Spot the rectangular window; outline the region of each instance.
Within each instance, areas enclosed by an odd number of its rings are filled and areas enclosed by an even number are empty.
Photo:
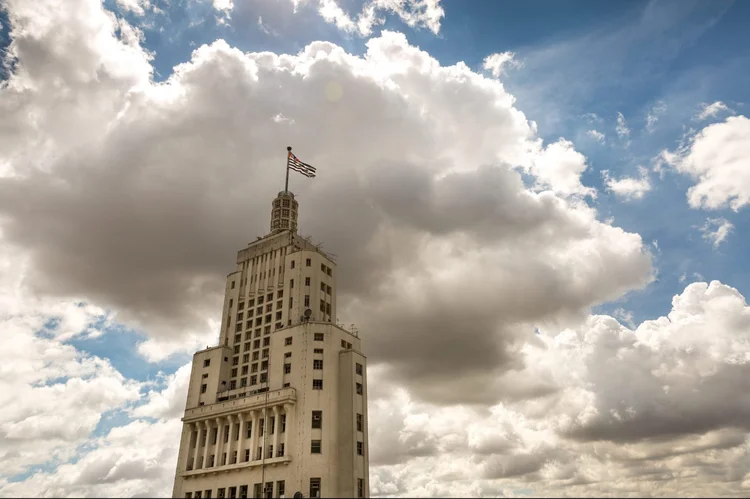
[[[311,282],[311,278],[310,277],[306,277],[305,280],[305,284],[306,286],[310,286]]]
[[[269,346],[270,344],[270,339],[271,338],[267,337],[263,339],[263,346]]]
[[[232,368],[230,376],[232,377],[236,377],[238,372],[237,369],[238,368]]]
[[[259,360],[259,353],[260,352],[256,351],[252,353],[252,360],[255,361]]]
[[[235,343],[237,343],[241,342],[241,334],[236,334],[234,340]]]
[[[206,384],[202,384],[201,387],[201,393],[206,393],[207,389],[207,385]]]
[[[247,499],[248,495],[248,487],[247,485],[243,485],[241,486],[240,487],[240,499]]]
[[[286,414],[282,414],[281,416],[280,414],[280,433],[284,433],[286,429]]]
[[[363,455],[363,442],[359,441],[357,443],[357,454],[359,455]]]
[[[332,276],[332,270],[331,268],[327,268],[327,274],[328,276]]]
[[[205,373],[203,374],[202,375],[202,379],[204,379],[208,377],[208,375],[209,374]]]
[[[206,359],[205,358],[203,367],[206,368],[204,367],[209,367],[210,365],[210,359]]]
[[[237,323],[236,326],[236,332],[241,332],[243,328],[243,324],[241,323]]]
[[[314,454],[321,454],[321,440],[312,440],[311,443],[311,453]]]
[[[321,359],[314,359],[313,362],[313,369],[316,370],[322,370],[323,368],[323,360]]]
[[[264,419],[260,419],[259,422],[259,436],[263,436],[264,435],[265,421]]]
[[[244,354],[242,360],[243,363],[248,363],[250,358],[249,354]]]
[[[231,309],[233,306],[233,299],[230,299],[229,302],[229,308]]]
[[[276,302],[276,308],[278,309],[283,307],[283,300],[280,300]]]
[[[235,345],[234,348],[234,354],[239,354],[240,352],[240,345]]]
[[[290,264],[290,268],[293,269],[295,268],[295,260],[291,260]]]
[[[332,289],[330,285],[327,285],[326,287],[326,291],[328,295],[332,294]]]
[[[320,497],[321,491],[321,478],[310,478],[310,491],[309,498],[316,498]]]
[[[314,354],[323,354],[324,352],[322,348],[315,348],[314,350]]]
[[[250,385],[254,385],[257,384],[257,375],[252,375],[250,378]]]
[[[267,335],[271,333],[271,326],[269,325],[264,327],[264,335]]]
[[[293,306],[293,297],[290,297],[289,300],[289,308],[292,308]]]
[[[232,366],[236,366],[239,365],[239,357],[233,357],[232,364]]]
[[[262,358],[268,358],[269,356],[269,351],[268,349],[264,349],[262,352]]]
[[[310,301],[310,297],[309,295],[305,295],[304,298],[304,305],[305,307],[309,307]]]
[[[244,344],[243,352],[247,352],[250,351],[251,347],[251,343],[249,342],[248,342]]]
[[[325,292],[326,288],[326,284],[322,282],[320,284],[321,291],[324,292]]]
[[[363,430],[363,415],[358,413],[356,415],[356,427],[357,431],[362,432]]]
[[[291,352],[286,352],[285,351],[284,358],[291,358],[292,354]]]
[[[362,375],[363,373],[363,365],[358,363],[356,363],[355,366],[355,371],[357,375]]]
[[[324,313],[325,313],[325,302],[322,298],[320,302],[320,311]]]
[[[251,371],[252,373],[256,373],[258,370],[258,363],[253,363],[251,367]]]
[[[250,461],[250,449],[246,449],[245,452],[244,458],[244,462],[246,462]]]
[[[204,499],[211,499],[212,495],[212,490],[210,489],[204,491]]]
[[[234,390],[236,387],[236,380],[231,380],[229,385],[229,389],[232,390]]]
[[[286,337],[285,340],[285,346],[287,346],[292,345],[293,339],[293,337]]]
[[[363,385],[360,383],[356,383],[356,393],[362,395],[363,393]]]
[[[265,372],[260,374],[260,383],[264,383],[267,382],[267,372],[266,374]]]
[[[220,499],[224,499],[225,497],[225,490],[224,488],[221,488],[217,489],[217,498]]]
[[[322,429],[322,411],[312,411],[312,423],[311,427],[313,428]]]
[[[330,316],[331,314],[331,305],[330,303],[326,303],[326,314]]]
[[[268,448],[267,454],[266,458],[273,458],[273,445],[269,445]]]
[[[265,323],[270,323],[272,320],[272,316],[273,315],[269,314],[265,316]]]
[[[261,364],[261,370],[265,370],[264,371],[268,369],[268,361],[262,361]]]
[[[263,449],[262,446],[257,447],[256,460],[260,460],[263,458],[263,454],[262,453]]]
[[[197,499],[201,499],[202,497],[202,492],[200,491],[196,491],[194,494],[194,498]]]
[[[364,479],[358,478],[357,481],[357,497],[360,498],[364,498]]]
[[[290,289],[293,289],[294,287],[294,279],[291,279],[290,282]]]
[[[248,307],[253,307],[255,305],[255,301],[254,299],[250,299],[248,302]]]
[[[238,310],[243,310],[245,305],[245,302],[239,302],[238,305]]]
[[[288,382],[284,383],[283,386],[284,388],[289,387],[290,387],[290,383]]]
[[[291,372],[291,364],[287,363],[285,364],[284,365],[284,374],[290,374]]]
[[[282,498],[285,494],[285,482],[284,480],[281,480],[277,481],[277,493],[276,497]],[[283,455],[283,454],[284,453],[280,454]]]
[[[262,485],[261,483],[257,483],[255,484],[254,485],[254,493],[253,497],[256,499],[261,499],[262,497]]]
[[[269,293],[266,297],[267,301],[269,301],[273,300],[273,293]]]
[[[277,299],[279,299],[283,297],[283,289],[281,289],[277,291]]]
[[[325,264],[321,264],[321,271],[324,272],[326,271],[326,267]]]
[[[324,333],[314,333],[314,341],[324,341]]]
[[[237,315],[237,322],[241,322],[244,318],[244,314],[243,312],[239,312]]]
[[[185,495],[185,499],[192,499],[192,493],[190,492],[186,492]]]
[[[259,340],[254,340],[253,345],[253,349],[257,349],[260,348],[260,340],[258,339]]]
[[[306,266],[309,267],[311,266],[311,258],[307,258],[306,261]]]
[[[241,378],[240,382],[240,386],[243,387],[247,386],[247,378]]]
[[[313,382],[313,389],[316,390],[322,390],[323,388],[323,380],[321,379],[314,379]]]
[[[248,421],[247,424],[246,437],[247,439],[251,438],[252,434],[252,421]]]

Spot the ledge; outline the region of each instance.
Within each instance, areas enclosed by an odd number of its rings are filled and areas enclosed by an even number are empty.
[[[267,466],[288,465],[291,461],[291,457],[290,455],[272,458],[268,458],[264,460],[258,460],[202,469],[181,472],[181,476],[184,478],[188,478],[205,475],[216,474],[255,468],[262,466]]]
[[[209,405],[200,406],[186,410],[182,421],[186,423],[196,422],[210,418],[250,411],[287,403],[293,404],[296,403],[296,391],[293,387],[288,387],[277,390],[255,394],[250,396],[227,400]]]

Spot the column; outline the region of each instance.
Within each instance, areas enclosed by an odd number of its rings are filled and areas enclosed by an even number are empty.
[[[187,442],[188,445],[186,453],[185,469],[187,470],[187,468],[195,469],[197,452],[198,448],[198,439],[200,435],[194,432],[199,431],[196,423],[191,423],[186,425],[189,430],[189,434]],[[195,444],[195,447],[192,445]]]
[[[234,434],[235,423],[234,416],[229,415],[227,418],[229,423],[228,435],[228,439],[225,451],[227,455],[227,459],[226,463],[227,465],[232,463],[232,457],[233,451],[232,453],[234,438],[233,434]]]
[[[241,412],[238,416],[239,425],[238,434],[239,437],[237,445],[237,462],[240,463],[244,459],[245,445],[244,446],[247,429],[246,426],[245,414]]]
[[[274,454],[270,457],[273,457],[278,454],[279,434],[280,434],[281,424],[279,413],[279,406],[274,404],[273,408],[273,415],[275,423],[274,423],[273,446],[273,450]]]
[[[295,431],[294,410],[294,405],[287,403],[284,406],[286,417],[285,445],[285,455],[292,451],[291,446],[294,444],[292,439]]]
[[[206,433],[206,437],[204,447],[204,453],[202,467],[205,470],[208,466],[208,460],[209,452],[208,454],[211,432],[211,428],[209,420],[205,420],[204,422]]]
[[[191,442],[192,438],[191,423],[187,423],[183,425],[181,441],[181,450],[183,453],[179,458],[179,470],[183,472],[187,470],[187,465],[188,465],[191,452]]]
[[[256,411],[252,411],[252,430],[251,449],[250,453],[251,461],[256,460],[256,454],[258,445],[259,437],[259,425],[260,415],[259,411],[255,410]]]
[[[221,455],[224,445],[223,435],[224,427],[224,417],[217,417],[215,420],[217,427],[217,433],[216,442],[214,446],[214,453],[215,457],[214,462],[214,467],[220,466],[221,460]]]

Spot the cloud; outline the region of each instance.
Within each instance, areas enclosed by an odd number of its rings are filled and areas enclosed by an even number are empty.
[[[627,125],[624,115],[620,111],[617,114],[617,120],[616,131],[619,138],[629,144],[630,130]]]
[[[594,129],[591,129],[586,132],[587,136],[588,136],[597,142],[602,143],[605,141],[605,134]]]
[[[496,78],[500,77],[506,70],[506,67],[512,67],[516,68],[521,66],[521,63],[515,59],[515,53],[511,52],[505,52],[501,53],[495,53],[488,56],[483,60],[483,69],[490,71],[492,75]]]
[[[146,12],[151,6],[150,0],[115,0],[115,2],[119,7],[125,11],[129,11],[139,16],[143,16]]]
[[[730,116],[725,121],[708,125],[696,134],[689,145],[673,153],[669,153],[665,158],[678,172],[688,175],[697,182],[687,192],[688,202],[691,207],[709,210],[716,210],[729,207],[736,212],[750,203],[750,170],[746,166],[746,158],[750,157],[750,119],[744,116]]]
[[[639,167],[640,178],[632,177],[622,177],[618,179],[611,178],[608,170],[603,170],[602,175],[607,190],[614,193],[617,196],[629,200],[642,199],[647,192],[649,192],[652,188],[647,168]]]
[[[319,0],[318,12],[326,22],[333,24],[339,29],[348,33],[355,33],[365,37],[372,35],[374,27],[385,23],[385,19],[377,14],[391,14],[396,16],[407,25],[413,28],[427,28],[436,35],[440,32],[441,20],[444,16],[444,11],[440,4],[440,0],[369,0],[365,1],[359,14],[355,19],[344,11],[338,0]],[[298,5],[295,1],[295,11]]]
[[[301,227],[340,257],[339,317],[373,331],[382,329],[383,310],[398,318],[390,331],[410,346],[395,348],[390,335],[376,335],[370,340],[371,362],[392,364],[394,377],[415,370],[414,384],[424,383],[435,369],[447,376],[461,368],[446,369],[433,358],[424,359],[419,346],[429,335],[436,345],[458,345],[481,355],[475,375],[502,371],[516,363],[514,348],[523,329],[516,323],[553,320],[585,314],[587,308],[650,282],[651,260],[639,237],[598,221],[596,211],[574,197],[596,194],[580,182],[587,161],[566,139],[545,145],[500,82],[473,72],[463,64],[445,67],[394,32],[369,40],[361,58],[325,41],[312,43],[297,55],[240,52],[221,41],[202,46],[162,84],[150,83],[149,55],[136,44],[116,38],[113,17],[96,14],[96,21],[70,30],[81,35],[59,43],[71,50],[32,52],[49,59],[45,71],[31,72],[37,61],[23,51],[24,44],[42,44],[46,33],[29,30],[14,40],[20,63],[2,97],[14,140],[3,143],[2,154],[14,173],[0,180],[0,211],[5,240],[30,258],[23,277],[31,293],[54,297],[80,296],[116,313],[117,320],[148,335],[138,350],[151,361],[216,342],[224,275],[232,269],[231,256],[268,225],[268,203],[282,180],[279,158],[290,143],[304,160],[319,166],[320,175],[313,182],[291,179],[301,202]],[[99,105],[70,108],[71,96]],[[485,291],[452,292],[476,281]],[[518,169],[530,175],[535,189],[527,190]],[[519,288],[518,272],[531,276]],[[88,26],[105,39],[96,44]],[[408,274],[412,287],[397,285]],[[476,399],[496,396],[489,390]],[[424,324],[440,326],[430,333]]]
[[[709,241],[713,244],[714,248],[718,248],[722,242],[724,242],[729,235],[734,229],[734,224],[723,218],[708,218],[703,226],[700,227],[700,230],[703,234],[703,238]]]
[[[653,132],[656,124],[660,116],[666,112],[667,106],[665,102],[659,101],[651,107],[647,115],[646,122],[646,129],[649,133]]]
[[[697,121],[702,121],[711,118],[715,117],[722,112],[726,112],[734,114],[734,111],[727,106],[722,101],[717,101],[710,104],[704,103],[701,105],[701,109],[698,114],[695,115],[694,120]]]

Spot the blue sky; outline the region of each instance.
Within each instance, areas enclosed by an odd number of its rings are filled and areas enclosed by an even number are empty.
[[[536,124],[538,137],[547,145],[566,138],[586,158],[587,170],[579,177],[584,186],[596,188],[596,196],[585,199],[597,211],[597,219],[639,235],[653,256],[654,280],[641,289],[630,290],[618,299],[593,306],[593,313],[612,315],[633,329],[642,322],[668,314],[674,297],[681,294],[691,282],[716,280],[750,296],[750,252],[748,207],[708,209],[689,206],[687,193],[698,181],[661,161],[663,151],[687,153],[697,134],[713,123],[723,123],[731,116],[747,116],[750,82],[750,2],[724,0],[600,1],[578,0],[508,2],[448,0],[436,2],[444,11],[437,34],[423,25],[414,27],[394,13],[379,13],[386,21],[367,36],[339,28],[316,11],[326,0],[304,0],[294,14],[291,0],[236,0],[229,15],[216,10],[211,0],[151,0],[145,16],[124,7],[128,5],[146,5],[143,0],[103,0],[103,6],[143,32],[141,46],[152,54],[153,82],[165,82],[177,65],[190,63],[194,49],[221,39],[245,53],[297,54],[314,41],[328,41],[359,57],[366,53],[368,40],[378,38],[383,31],[403,33],[410,45],[417,46],[445,66],[465,64],[474,72],[490,76],[492,71],[482,65],[491,54],[513,54],[496,77],[515,100],[513,106]],[[101,329],[102,334],[55,336],[70,324],[79,325],[67,307],[50,308],[53,312],[35,311],[29,316],[49,316],[41,325],[31,321],[37,339],[73,348],[85,358],[104,358],[128,382],[138,382],[139,399],[122,393],[119,404],[102,411],[86,440],[76,444],[78,449],[67,462],[84,462],[112,430],[144,419],[155,428],[166,421],[176,422],[174,397],[183,397],[184,380],[174,374],[191,361],[191,353],[174,347],[184,337],[147,329],[172,326],[167,313],[188,315],[185,310],[215,298],[211,279],[232,270],[234,254],[223,239],[224,262],[208,263],[203,258],[218,258],[209,244],[186,254],[198,262],[192,281],[179,275],[178,267],[154,278],[122,283],[144,295],[161,286],[157,279],[175,279],[168,284],[192,289],[184,309],[165,303],[163,318],[150,309],[141,316],[132,312],[139,300],[114,289],[80,288],[75,278],[66,278],[64,271],[46,276],[53,291],[37,294],[53,301],[80,300],[107,310],[85,309],[86,327]],[[41,244],[39,233],[13,231],[14,225],[0,225],[0,265],[4,254],[25,254],[32,262],[40,253],[32,244]],[[230,225],[230,207],[198,203],[196,228],[197,237],[223,233],[223,225]],[[0,50],[4,55],[11,48],[10,19],[14,15],[32,17],[17,0],[0,1]],[[640,198],[627,199],[608,189],[608,179],[647,179],[650,187]],[[50,157],[33,158],[34,148],[43,141],[45,131],[37,131],[28,150],[19,155],[0,135],[0,166],[29,156],[40,163]],[[6,479],[19,483],[56,471],[58,462],[35,463]],[[395,401],[392,407],[411,407],[410,417],[418,419],[446,401],[435,395],[429,406],[418,406],[426,400]],[[0,133],[15,133],[13,112],[22,109],[18,116],[38,116],[38,109],[24,110],[20,98],[0,120]],[[725,239],[716,244],[704,234],[711,218],[732,227]],[[184,344],[202,342],[208,335],[186,317]],[[353,20],[370,0],[341,0],[335,3]],[[33,386],[53,387],[76,379],[76,375],[58,374],[41,377]],[[237,240],[253,237],[265,228],[265,212],[247,222],[247,234],[237,235]],[[47,54],[42,37],[26,56],[63,57],[51,48]],[[505,486],[516,495],[535,494],[527,481]],[[317,207],[324,207],[325,190],[303,192]],[[407,488],[402,477],[394,481],[402,493],[425,494],[428,489]],[[0,81],[5,82],[16,69],[14,60],[0,68]],[[723,103],[724,108],[699,120],[698,115],[712,103]],[[145,327],[123,326],[118,317],[144,319]],[[0,224],[16,215],[0,201]],[[182,222],[155,216],[163,231]],[[215,177],[206,177],[205,184],[227,182],[218,165]],[[396,412],[379,408],[385,429]],[[5,315],[0,293],[0,319],[19,316],[11,306]],[[184,227],[176,227],[174,239],[185,242]],[[476,489],[449,489],[453,495],[476,493]],[[156,493],[162,486],[138,489],[138,494]],[[527,188],[534,189],[535,176],[523,176]],[[422,451],[411,448],[401,453],[410,459]],[[405,415],[399,431],[408,432],[410,418]],[[171,355],[154,355],[161,347],[177,351]],[[384,483],[395,475],[392,469],[379,475]],[[532,372],[540,379],[553,379],[552,374]],[[112,224],[127,223],[127,216],[110,220]],[[512,465],[501,461],[495,467],[506,471]],[[452,422],[452,415],[435,409],[436,413]],[[83,93],[101,105],[97,93]],[[140,141],[154,129],[134,135]],[[548,464],[560,458],[550,450]],[[148,343],[158,336],[164,343]],[[111,494],[131,492],[127,487]],[[254,206],[267,206],[266,198]],[[155,191],[161,188],[156,174]],[[92,488],[92,495],[106,490]],[[83,6],[87,0],[72,0]],[[65,225],[54,228],[65,233]],[[237,189],[251,189],[243,183]],[[4,486],[0,475],[0,496]]]

